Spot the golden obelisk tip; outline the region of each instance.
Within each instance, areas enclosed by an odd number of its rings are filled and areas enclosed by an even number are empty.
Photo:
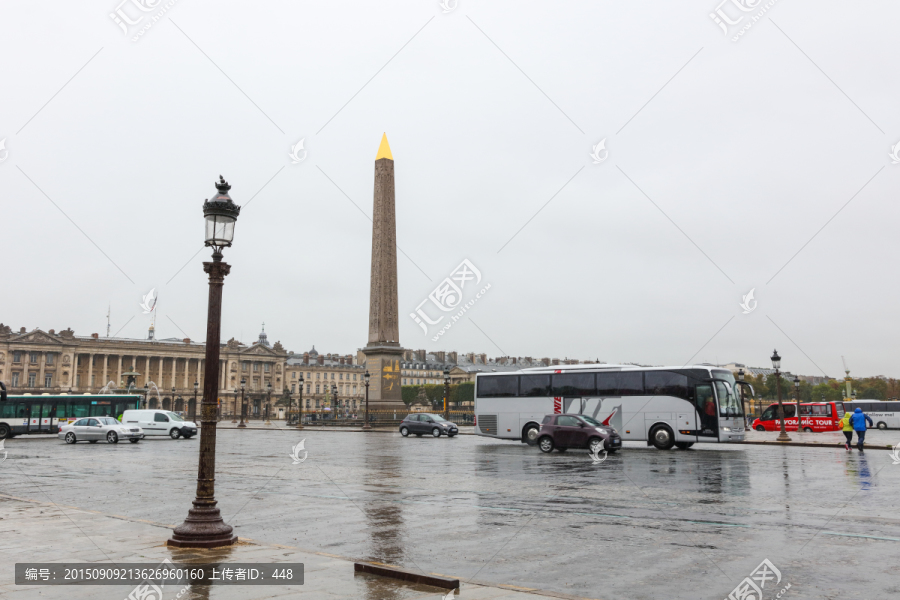
[[[388,159],[393,160],[392,154],[387,140],[386,133],[384,133],[377,153],[376,160],[384,158]]]

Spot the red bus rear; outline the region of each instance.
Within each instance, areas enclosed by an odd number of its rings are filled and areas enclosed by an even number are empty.
[[[844,414],[843,402],[817,402],[815,403],[801,403],[802,431],[811,432],[841,431],[839,423]],[[751,427],[758,431],[780,431],[780,421],[778,411],[778,404],[774,403],[767,407],[761,416],[753,421]],[[797,406],[795,402],[783,402],[785,417],[785,427],[787,431],[798,431],[798,424],[796,412]]]

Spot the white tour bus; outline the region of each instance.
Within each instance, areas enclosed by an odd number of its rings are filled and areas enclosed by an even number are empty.
[[[703,365],[683,367],[638,367],[630,365],[591,364],[542,367],[503,373],[480,373],[476,375],[475,405],[476,433],[488,437],[519,440],[532,444],[536,442],[539,427],[545,415],[567,413],[588,415],[615,428],[623,440],[644,441],[661,449],[687,448],[697,442],[728,442],[744,440],[745,419],[738,385],[750,385],[737,381],[729,370]]]
[[[878,429],[895,429],[900,428],[900,402],[872,400],[860,399],[861,400],[845,401],[843,403],[845,411],[851,413],[858,407],[871,418]]]

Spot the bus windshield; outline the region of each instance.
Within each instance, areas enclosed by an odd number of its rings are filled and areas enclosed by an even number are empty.
[[[743,415],[743,408],[740,401],[734,392],[734,388],[735,380],[733,375],[730,371],[720,370],[715,370],[711,373],[716,380],[715,385],[719,403],[719,416],[724,417],[738,417]]]

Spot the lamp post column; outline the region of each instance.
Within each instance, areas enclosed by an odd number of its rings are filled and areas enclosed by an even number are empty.
[[[239,428],[247,428],[244,420],[246,411],[245,402],[245,386],[246,382],[244,378],[242,378],[241,383],[241,419],[238,425]]]
[[[196,497],[184,523],[174,529],[173,536],[166,543],[170,546],[200,548],[208,548],[232,545],[236,541],[232,527],[224,523],[214,496],[216,439],[216,405],[220,343],[222,292],[225,277],[230,273],[230,265],[222,261],[222,253],[216,247],[212,262],[203,262],[204,270],[209,276],[209,290],[206,356],[207,369],[204,379],[204,391],[201,417],[200,448]]]
[[[799,378],[796,374],[793,381],[796,400],[796,409],[798,422],[798,426],[797,431],[801,433],[803,429],[802,424],[801,405],[800,392],[799,388],[800,386],[800,382]]]
[[[791,438],[786,434],[784,408],[782,398],[780,383],[780,366],[781,358],[775,350],[771,359],[775,370],[777,398],[779,407],[780,431],[777,441],[786,442],[791,441]]]
[[[365,395],[365,420],[363,428],[364,431],[371,431],[372,428],[369,421],[369,385],[370,375],[367,370],[364,375]]]
[[[298,418],[297,429],[303,429],[302,418],[303,420],[303,390],[304,380],[302,372],[299,379],[299,388],[298,411]]]

